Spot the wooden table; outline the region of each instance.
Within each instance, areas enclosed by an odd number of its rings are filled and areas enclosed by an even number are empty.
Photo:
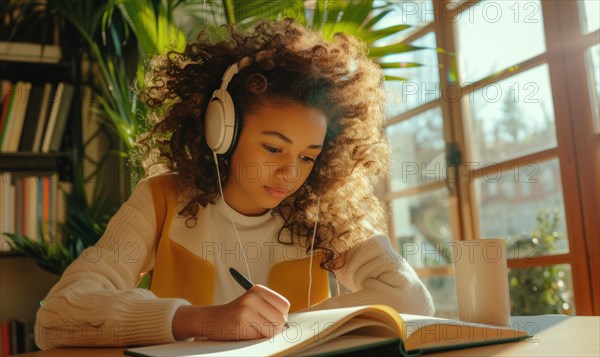
[[[427,356],[600,356],[600,316],[578,316],[574,317],[559,315],[546,315],[531,317],[512,317],[512,327],[523,329],[535,335],[528,339],[516,342],[465,349],[441,352]]]
[[[527,330],[533,337],[522,341],[435,353],[426,356],[600,356],[600,316],[582,316],[545,315],[532,317],[512,317],[512,327]],[[106,357],[123,356],[124,348],[60,348],[49,350],[17,355],[21,357],[29,356],[34,357]]]

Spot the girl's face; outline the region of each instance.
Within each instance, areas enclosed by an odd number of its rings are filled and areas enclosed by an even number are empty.
[[[321,111],[298,103],[280,104],[268,103],[245,115],[238,143],[231,160],[231,175],[224,189],[225,202],[238,212],[247,215],[260,215],[273,208],[301,187],[309,175],[316,159],[322,149],[327,127],[325,114]]]

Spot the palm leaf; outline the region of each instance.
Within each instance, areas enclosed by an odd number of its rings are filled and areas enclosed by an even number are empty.
[[[375,60],[392,55],[421,49],[423,48],[404,44],[395,44],[382,46],[374,45],[377,41],[411,28],[411,25],[401,24],[377,28],[384,18],[393,11],[394,3],[386,3],[376,8],[374,0],[357,0],[353,1],[339,0],[317,0],[314,5],[312,24],[306,24],[306,18],[303,11],[295,11],[300,14],[296,17],[300,23],[322,33],[325,38],[331,38],[336,32],[341,32],[355,36],[369,45],[369,56]],[[304,2],[299,0],[282,0],[278,1],[260,0],[253,1],[237,0],[223,0],[223,5],[227,12],[234,14],[233,18],[228,18],[229,22],[233,20],[238,23],[249,24],[262,19],[279,19],[289,14],[290,9],[304,9]],[[373,13],[375,8],[378,13]]]
[[[407,79],[403,77],[402,77],[387,75],[385,75],[384,78],[385,80],[390,81],[404,81]]]
[[[263,19],[280,19],[286,16],[295,17],[299,23],[306,24],[304,12],[304,3],[300,0],[283,0],[279,1],[263,0],[248,1],[244,0],[223,0],[225,8],[234,14],[233,18],[228,17],[228,24],[232,20],[236,23],[241,25],[250,24]],[[232,10],[227,9],[232,6]]]
[[[55,274],[61,275],[68,265],[72,263],[74,257],[70,254],[69,249],[59,242],[48,244],[35,241],[25,236],[8,233],[2,233],[8,238],[8,242],[12,250],[23,253],[32,258],[39,266],[45,270]]]
[[[413,27],[409,25],[395,25],[389,27],[378,30],[373,31],[363,27],[357,30],[359,32],[358,35],[362,40],[368,44],[370,44],[376,41],[398,33],[407,29]]]
[[[378,14],[372,17],[364,26],[365,29],[370,29],[372,28],[380,21],[386,16],[394,10],[390,9],[387,9],[382,11]]]
[[[140,47],[140,54],[143,60],[155,54],[163,54],[172,49],[178,50],[182,50],[186,43],[186,39],[183,31],[175,26],[172,18],[174,8],[168,1],[166,7],[163,2],[157,1],[153,2],[141,0],[135,1],[118,1],[116,5],[134,33]]]
[[[385,62],[387,63],[381,63],[379,64],[381,68],[386,69],[409,68],[420,67],[424,65],[414,62],[395,62],[389,63]]]
[[[374,47],[369,48],[369,56],[376,59],[391,55],[424,49],[427,48],[401,43],[389,45],[386,46]]]
[[[371,12],[373,5],[373,0],[365,0],[361,1],[353,1],[347,2],[346,8],[344,9],[343,14],[339,22],[336,23],[340,26],[337,26],[339,32],[349,33],[353,33],[358,29],[362,27]]]

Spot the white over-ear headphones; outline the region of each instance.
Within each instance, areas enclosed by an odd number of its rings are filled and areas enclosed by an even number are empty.
[[[215,90],[207,107],[205,115],[205,135],[207,144],[212,151],[217,154],[224,154],[234,147],[234,144],[237,139],[239,128],[235,113],[234,103],[227,89],[229,83],[238,72],[249,65],[250,61],[249,56],[244,58],[228,67],[223,76],[220,88]]]

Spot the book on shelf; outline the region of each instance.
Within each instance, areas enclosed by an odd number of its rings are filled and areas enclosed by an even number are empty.
[[[1,332],[2,339],[1,343],[2,347],[2,356],[9,356],[24,352],[24,325],[20,321],[13,319],[1,321]]]
[[[23,178],[24,182],[23,187],[23,210],[21,214],[23,218],[22,227],[23,234],[32,240],[39,241],[39,236],[37,228],[37,196],[42,193],[38,191],[37,182],[40,178],[32,176],[27,176]]]
[[[51,109],[49,114],[48,121],[45,132],[40,151],[46,153],[59,151],[62,138],[64,134],[74,92],[74,88],[71,84],[60,82],[57,86]]]
[[[2,136],[0,139],[2,141],[1,146],[1,152],[15,152],[18,150],[19,142],[23,128],[31,87],[31,83],[19,81],[14,86],[6,115]]]
[[[42,101],[40,105],[40,110],[36,126],[36,130],[34,136],[31,151],[36,152],[40,152],[43,138],[47,126],[50,108],[51,104],[53,103],[56,86],[50,83],[45,83],[43,91]]]
[[[60,47],[56,45],[44,45],[36,43],[18,42],[2,42],[0,44],[0,60],[3,61],[26,62],[47,63],[59,63],[62,57],[62,52]]]
[[[2,110],[0,114],[0,152],[1,150],[6,132],[5,128],[6,126],[8,114],[13,96],[13,83],[6,80],[2,80],[0,86],[2,105]]]
[[[29,98],[24,117],[23,128],[22,128],[18,145],[18,151],[23,152],[27,152],[32,151],[34,140],[43,100],[44,88],[42,85],[35,84],[31,86]]]
[[[2,125],[1,123],[2,130],[0,134],[0,151],[3,151],[4,147],[7,147],[10,136],[8,133],[10,129],[11,125],[10,116],[15,99],[16,95],[15,94],[17,87],[16,83],[11,85],[5,99],[3,107],[2,118],[1,117]]]
[[[6,237],[1,233],[6,232],[14,233],[14,205],[15,189],[11,182],[11,173],[7,172],[0,172],[0,196],[2,199],[0,202],[0,251],[11,251]]]
[[[526,331],[489,325],[464,322],[455,320],[405,314],[399,313],[391,307],[382,305],[363,306],[291,313],[288,317],[289,328],[271,338],[256,340],[244,340],[225,342],[200,339],[153,346],[130,348],[124,352],[128,355],[141,357],[178,356],[260,356],[342,354],[385,346],[390,354],[409,356],[430,352],[464,348],[522,340],[529,336]]]
[[[10,356],[12,353],[12,345],[11,326],[11,322],[7,320],[1,322],[0,325],[1,332],[0,335],[1,340],[0,345],[1,343],[1,348],[2,356]]]
[[[0,357],[16,355],[22,353],[37,351],[39,349],[35,346],[34,335],[34,322],[25,322],[15,319],[7,319],[0,322],[0,327],[1,331],[0,336],[0,343],[1,347],[0,352]]]
[[[25,237],[41,243],[51,243],[53,239],[60,239],[59,228],[61,223],[65,222],[66,216],[66,197],[71,191],[71,183],[59,181],[58,174],[46,175],[35,175],[20,173],[0,172],[0,193],[2,200],[0,207],[0,233],[9,233]],[[0,238],[0,251],[11,251],[7,237],[2,234]]]
[[[61,82],[57,84],[46,83],[33,85],[29,82],[18,81],[14,84],[4,80],[1,85],[4,96],[2,103],[2,113],[0,119],[0,152],[40,152],[47,153],[60,151],[62,139],[66,131],[69,114],[74,95],[74,88],[72,84]]]

